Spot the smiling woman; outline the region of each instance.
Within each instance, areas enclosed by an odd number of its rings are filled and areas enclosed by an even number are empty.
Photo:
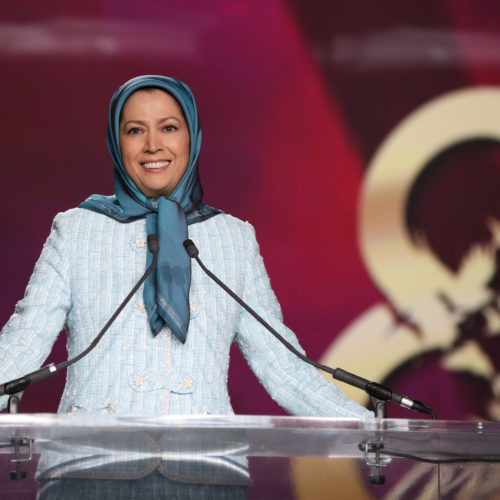
[[[68,354],[71,359],[85,350],[154,257],[145,245],[147,235],[156,235],[159,242],[157,266],[134,297],[135,306],[128,305],[93,351],[68,368],[66,385],[59,408],[60,413],[114,413],[145,416],[233,413],[227,387],[230,346],[235,341],[264,387],[292,415],[367,418],[373,414],[344,395],[334,384],[326,381],[315,368],[302,362],[212,282],[208,283],[199,266],[194,267],[182,244],[188,237],[197,244],[207,265],[298,350],[302,351],[294,334],[283,324],[280,308],[270,284],[251,225],[204,204],[198,170],[201,135],[194,98],[188,87],[178,80],[160,76],[142,76],[125,83],[111,98],[107,139],[114,167],[114,196],[93,195],[77,208],[58,215],[30,282],[29,290],[0,335],[0,352],[10,352],[0,367],[0,380],[10,380],[37,369],[48,354],[58,334],[65,325],[68,336]],[[218,483],[226,488],[203,489],[203,498],[243,498],[249,480],[244,458],[235,456],[216,460],[212,457],[160,463],[147,484],[160,484],[157,498],[165,498],[165,491],[189,490],[188,486]],[[48,496],[52,487],[73,491],[72,477],[109,480],[118,477],[114,466],[103,471],[98,467],[79,470],[79,457],[48,453],[40,459],[39,477]],[[75,485],[81,498],[91,497],[95,481]],[[131,466],[126,473],[119,471],[122,479],[135,479],[143,474]],[[138,496],[139,482],[126,486],[127,498]],[[202,497],[191,493],[185,498]]]
[[[160,89],[147,89],[138,91],[131,95],[123,107],[120,125],[120,146],[123,164],[127,173],[143,193],[150,197],[169,196],[176,186],[187,168],[189,160],[189,148],[190,140],[188,127],[182,111],[176,100],[170,95]]]

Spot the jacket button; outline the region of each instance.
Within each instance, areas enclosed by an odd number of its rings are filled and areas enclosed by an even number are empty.
[[[115,405],[113,404],[109,404],[107,408],[108,413],[113,413],[111,414],[117,413],[117,409]]]
[[[185,376],[181,381],[182,386],[187,389],[191,389],[193,386],[193,379],[189,376]]]

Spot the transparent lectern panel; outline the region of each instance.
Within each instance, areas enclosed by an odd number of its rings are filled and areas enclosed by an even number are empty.
[[[189,416],[150,418],[119,417],[111,415],[0,415],[0,487],[4,498],[34,498],[37,487],[35,471],[43,492],[61,491],[62,498],[78,494],[82,498],[90,495],[90,491],[99,492],[101,498],[129,498],[132,493],[147,499],[158,493],[160,499],[165,491],[177,491],[180,498],[226,498],[322,500],[333,499],[413,499],[455,498],[462,500],[476,498],[495,499],[500,491],[500,423],[411,420],[350,420],[283,417],[213,416]],[[11,474],[19,477],[26,473],[26,479],[11,479]],[[18,463],[9,461],[16,458],[16,443]]]

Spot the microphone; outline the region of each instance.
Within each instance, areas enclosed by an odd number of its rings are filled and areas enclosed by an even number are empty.
[[[369,395],[383,401],[390,401],[412,410],[424,413],[436,418],[432,410],[421,402],[412,399],[406,396],[393,391],[384,385],[369,381],[363,378],[339,368],[333,369],[325,365],[315,362],[304,355],[300,352],[284,338],[270,325],[236,294],[205,266],[199,257],[199,251],[192,240],[188,239],[183,242],[184,248],[190,257],[196,260],[204,272],[214,281],[271,333],[275,337],[296,356],[305,362],[332,375],[335,379],[353,386],[362,389]]]
[[[411,399],[407,396],[400,394],[381,384],[369,381],[363,378],[339,368],[336,368],[331,372],[335,379],[364,390],[369,395],[377,399],[384,401],[390,401],[408,409],[428,414],[434,418],[436,418],[432,410],[419,401]]]
[[[24,376],[5,383],[0,385],[0,396],[7,394],[12,395],[25,390],[30,385],[53,376],[63,369],[68,367],[75,363],[84,357],[95,348],[105,333],[116,319],[128,302],[151,273],[156,265],[157,255],[159,248],[158,240],[156,235],[152,234],[147,236],[148,249],[153,255],[153,260],[139,280],[130,292],[119,306],[87,349],[72,359],[56,365],[52,363],[36,371]]]

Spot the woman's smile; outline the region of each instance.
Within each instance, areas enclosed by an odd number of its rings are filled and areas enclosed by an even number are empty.
[[[169,160],[158,160],[156,161],[142,162],[141,165],[147,170],[153,173],[164,171],[170,164],[172,162]]]

